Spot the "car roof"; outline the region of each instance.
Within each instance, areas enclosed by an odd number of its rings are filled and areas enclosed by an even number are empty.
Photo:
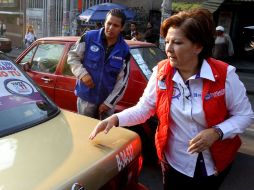
[[[75,42],[81,37],[77,36],[56,36],[54,37],[44,37],[37,40],[42,41],[60,41],[67,42],[65,41],[71,42]],[[156,45],[151,43],[139,41],[127,40],[125,40],[127,44],[131,47],[138,47],[142,46],[142,47],[146,46],[150,47],[148,46],[154,46]]]

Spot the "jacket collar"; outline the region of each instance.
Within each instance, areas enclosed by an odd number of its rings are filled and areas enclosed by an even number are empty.
[[[190,79],[194,79],[199,78],[207,79],[214,82],[215,80],[215,78],[210,65],[209,64],[206,60],[203,60],[201,67],[200,72],[199,72],[195,75],[191,77],[190,78]],[[181,77],[179,73],[176,69],[174,69],[175,71],[173,75],[173,76],[172,80],[176,82],[183,82]]]

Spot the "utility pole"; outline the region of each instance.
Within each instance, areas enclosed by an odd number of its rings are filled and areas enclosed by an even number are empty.
[[[161,5],[161,13],[162,11],[161,19],[161,23],[166,19],[171,16],[172,12],[172,0],[163,0],[163,1]],[[164,42],[165,42],[164,38],[160,36],[159,43],[160,49],[165,50],[165,47]]]
[[[24,13],[23,14],[23,19],[22,17],[23,22],[22,35],[22,40],[21,45],[22,43],[21,47],[23,48],[24,45],[23,40],[24,35],[25,37],[26,31],[26,8],[27,4],[26,6],[26,0],[20,0],[20,12]]]

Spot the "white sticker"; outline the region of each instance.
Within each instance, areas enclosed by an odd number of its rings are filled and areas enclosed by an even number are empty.
[[[95,45],[92,45],[90,48],[90,50],[94,52],[98,52],[99,51],[99,47]]]
[[[120,171],[124,168],[134,159],[134,155],[133,148],[132,144],[131,144],[126,147],[126,148],[116,155],[116,159],[118,167],[118,171]]]
[[[9,79],[4,81],[6,90],[12,94],[20,95],[24,95],[27,96],[32,95],[34,91],[31,85],[24,81],[17,79]]]
[[[2,97],[7,96],[12,94],[16,95],[27,96],[31,95],[35,92],[33,91],[37,92],[29,81],[22,73],[13,62],[6,60],[0,60],[0,97]]]

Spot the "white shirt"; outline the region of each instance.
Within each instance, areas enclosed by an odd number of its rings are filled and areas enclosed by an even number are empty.
[[[178,72],[177,70],[173,76],[174,86],[174,96],[172,97],[171,110],[172,123],[169,134],[171,135],[167,143],[170,148],[165,148],[165,156],[170,165],[180,172],[193,178],[198,154],[189,154],[187,151],[189,141],[197,135],[202,130],[206,128],[206,120],[205,120],[201,97],[203,84],[203,79],[206,79],[214,81],[215,79],[210,66],[207,61],[203,61],[199,76],[194,75],[187,80],[189,84],[187,86]],[[249,101],[246,95],[246,89],[235,72],[235,68],[232,66],[228,66],[225,89],[226,105],[230,115],[230,118],[217,125],[224,133],[223,139],[230,138],[236,134],[241,133],[250,125],[254,122],[254,115]],[[138,103],[133,107],[127,109],[117,114],[120,126],[127,126],[136,125],[144,122],[155,113],[156,95],[156,86],[157,66],[156,66],[144,92]],[[211,175],[215,173],[213,161],[209,149],[203,152],[203,153],[207,174]]]
[[[35,42],[35,35],[33,33],[29,32],[25,35],[25,39],[31,44],[34,40]]]

